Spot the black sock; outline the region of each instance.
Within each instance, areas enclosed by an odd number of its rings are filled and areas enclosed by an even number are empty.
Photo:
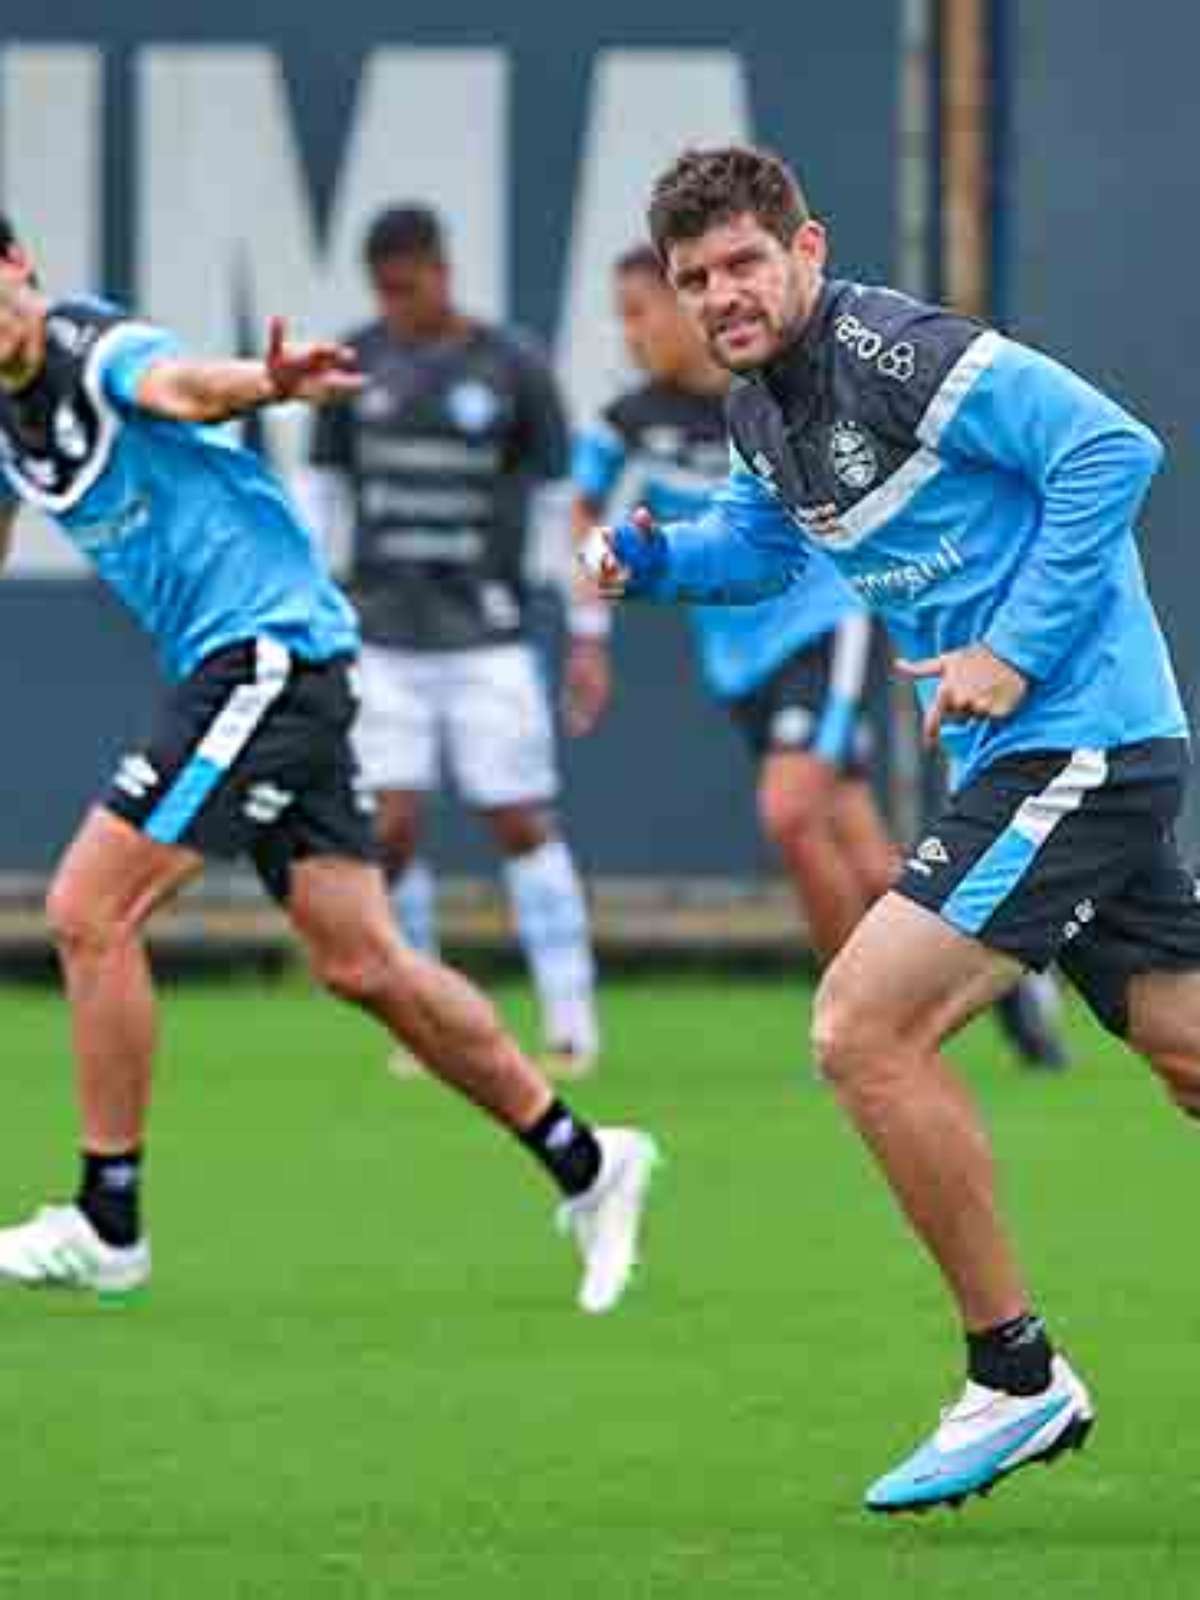
[[[75,1203],[88,1219],[102,1240],[115,1247],[127,1247],[136,1243],[140,1235],[140,1170],[142,1155],[140,1149],[117,1154],[96,1154],[84,1151],[81,1182]]]
[[[599,1172],[601,1164],[601,1149],[591,1127],[578,1120],[561,1100],[555,1099],[535,1123],[520,1133],[520,1139],[542,1163],[568,1197],[578,1196],[591,1186]]]
[[[986,1330],[967,1334],[969,1376],[975,1383],[1017,1395],[1028,1395],[1042,1392],[1051,1382],[1051,1363],[1053,1352],[1043,1321],[1035,1313],[1029,1312]]]

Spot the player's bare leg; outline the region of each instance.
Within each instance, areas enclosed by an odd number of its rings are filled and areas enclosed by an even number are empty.
[[[1055,1353],[1041,1321],[1034,1313],[998,1208],[989,1140],[969,1097],[940,1055],[938,1045],[1012,981],[1014,963],[953,930],[930,912],[890,893],[874,907],[827,973],[818,995],[815,1030],[820,1058],[846,1110],[878,1161],[911,1224],[940,1268],[957,1304],[967,1338],[969,1376],[958,1402],[946,1409],[932,1435],[870,1486],[865,1501],[871,1510],[894,1513],[961,1501],[968,1494],[987,1493],[1001,1477],[1023,1465],[1049,1459],[1084,1442],[1095,1418],[1090,1394],[1062,1355]]]
[[[900,866],[900,855],[885,826],[869,784],[864,778],[849,777],[839,780],[832,811],[833,830],[841,846],[843,858],[854,874],[865,906],[870,906],[893,886]]]
[[[595,969],[584,889],[567,844],[559,834],[550,807],[532,801],[485,808],[481,813],[504,859],[504,875],[517,930],[538,999],[546,1048],[539,1060],[547,1072],[559,1077],[582,1077],[594,1068],[600,1046],[595,997]]]
[[[84,1148],[99,1155],[128,1151],[141,1143],[149,1100],[156,1035],[156,1006],[141,929],[150,914],[201,869],[201,858],[191,850],[152,841],[104,808],[94,807],[58,867],[48,896],[47,913],[60,957],[70,1010]]]
[[[82,1175],[74,1203],[41,1208],[30,1221],[0,1230],[0,1278],[32,1285],[54,1284],[122,1293],[141,1286],[150,1274],[150,1252],[140,1224],[140,1167],[150,1096],[156,1032],[155,995],[140,931],[151,912],[199,870],[200,858],[189,850],[154,842],[100,806],[92,810],[58,868],[48,899],[48,913],[60,955],[70,1008],[82,1132]]]
[[[565,1198],[561,1216],[574,1237],[585,1267],[578,1301],[583,1310],[602,1313],[618,1303],[636,1262],[641,1215],[657,1151],[648,1135],[629,1128],[592,1129],[562,1104],[503,1028],[492,1005],[472,984],[445,966],[404,948],[396,934],[379,871],[361,862],[324,856],[295,864],[287,907],[318,979],[333,992],[372,1013],[436,1075],[516,1134],[554,1178]]]
[[[804,751],[772,751],[765,757],[760,770],[757,799],[762,829],[779,853],[806,920],[813,949],[824,966],[843,945],[869,905],[833,821],[833,809],[841,782],[833,766]]]
[[[1129,1045],[1146,1058],[1181,1111],[1200,1120],[1200,971],[1174,973],[1161,972],[1139,975],[1130,981],[1127,992]]]
[[[553,1101],[552,1092],[503,1029],[493,1006],[476,988],[446,966],[402,946],[397,936],[379,871],[367,864],[334,857],[320,857],[295,864],[287,909],[318,980],[340,996],[371,1012],[436,1074],[514,1131],[529,1126]]]
[[[842,1104],[880,1164],[910,1222],[942,1270],[968,1330],[983,1329],[1015,1317],[1027,1309],[1027,1291],[998,1213],[991,1151],[983,1125],[964,1087],[939,1053],[940,1043],[1012,981],[1015,963],[951,929],[935,915],[891,893],[871,911],[825,975],[817,994],[814,1033],[817,1055]]]
[[[426,796],[419,791],[384,789],[375,793],[375,833],[394,914],[409,946],[431,956],[437,955],[436,887],[428,864],[420,857],[419,850]]]

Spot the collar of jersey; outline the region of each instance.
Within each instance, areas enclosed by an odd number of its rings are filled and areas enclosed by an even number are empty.
[[[811,316],[795,340],[756,374],[756,380],[762,384],[781,408],[790,411],[801,405],[810,404],[815,397],[820,354],[835,305],[845,285],[836,280],[828,280],[823,286]]]

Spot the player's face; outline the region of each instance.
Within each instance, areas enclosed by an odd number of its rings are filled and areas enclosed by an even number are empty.
[[[380,312],[390,331],[401,339],[419,339],[437,337],[450,314],[450,290],[448,265],[436,257],[414,254],[390,257],[379,262],[372,268],[372,282]]]
[[[633,363],[653,379],[670,382],[693,365],[699,352],[696,331],[681,309],[670,285],[647,270],[638,269],[619,273],[616,279],[616,307],[628,353]]]
[[[712,227],[696,239],[679,241],[669,248],[669,273],[681,305],[698,328],[715,360],[733,372],[749,372],[770,362],[792,340],[808,320],[819,296],[826,253],[826,234],[821,224],[811,219],[801,226],[789,245],[785,245],[750,213],[743,213]]]
[[[31,288],[31,265],[22,251],[14,250],[0,257],[0,380],[16,385],[26,381],[38,364],[42,315],[40,301]]]

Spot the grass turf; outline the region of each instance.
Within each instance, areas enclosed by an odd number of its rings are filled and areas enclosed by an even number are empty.
[[[1021,1074],[982,1023],[960,1048],[996,1136],[1026,1257],[1053,1327],[1096,1389],[1101,1424],[1086,1455],[1018,1476],[987,1503],[913,1522],[875,1522],[858,1509],[863,1485],[924,1433],[960,1381],[958,1345],[933,1274],[905,1235],[876,1176],[805,1066],[805,992],[779,982],[695,978],[614,983],[605,994],[609,1044],[602,1077],[571,1095],[583,1111],[651,1126],[665,1146],[644,1278],[615,1316],[590,1320],[573,1311],[573,1260],[548,1229],[552,1195],[524,1153],[427,1081],[398,1085],[382,1071],[383,1043],[366,1022],[297,986],[189,989],[170,994],[149,1180],[158,1275],[144,1299],[124,1307],[9,1290],[0,1297],[0,1405],[6,1473],[0,1523],[0,1596],[181,1600],[250,1597],[635,1600],[946,1596],[1189,1596],[1200,1583],[1200,1479],[1191,1213],[1198,1182],[1195,1131],[1166,1109],[1134,1061],[1075,1016],[1076,1072],[1060,1079]],[[2,1215],[15,1215],[73,1180],[64,1013],[56,996],[8,991],[0,995],[4,1047]],[[527,1027],[523,995],[503,990],[505,1009]]]

